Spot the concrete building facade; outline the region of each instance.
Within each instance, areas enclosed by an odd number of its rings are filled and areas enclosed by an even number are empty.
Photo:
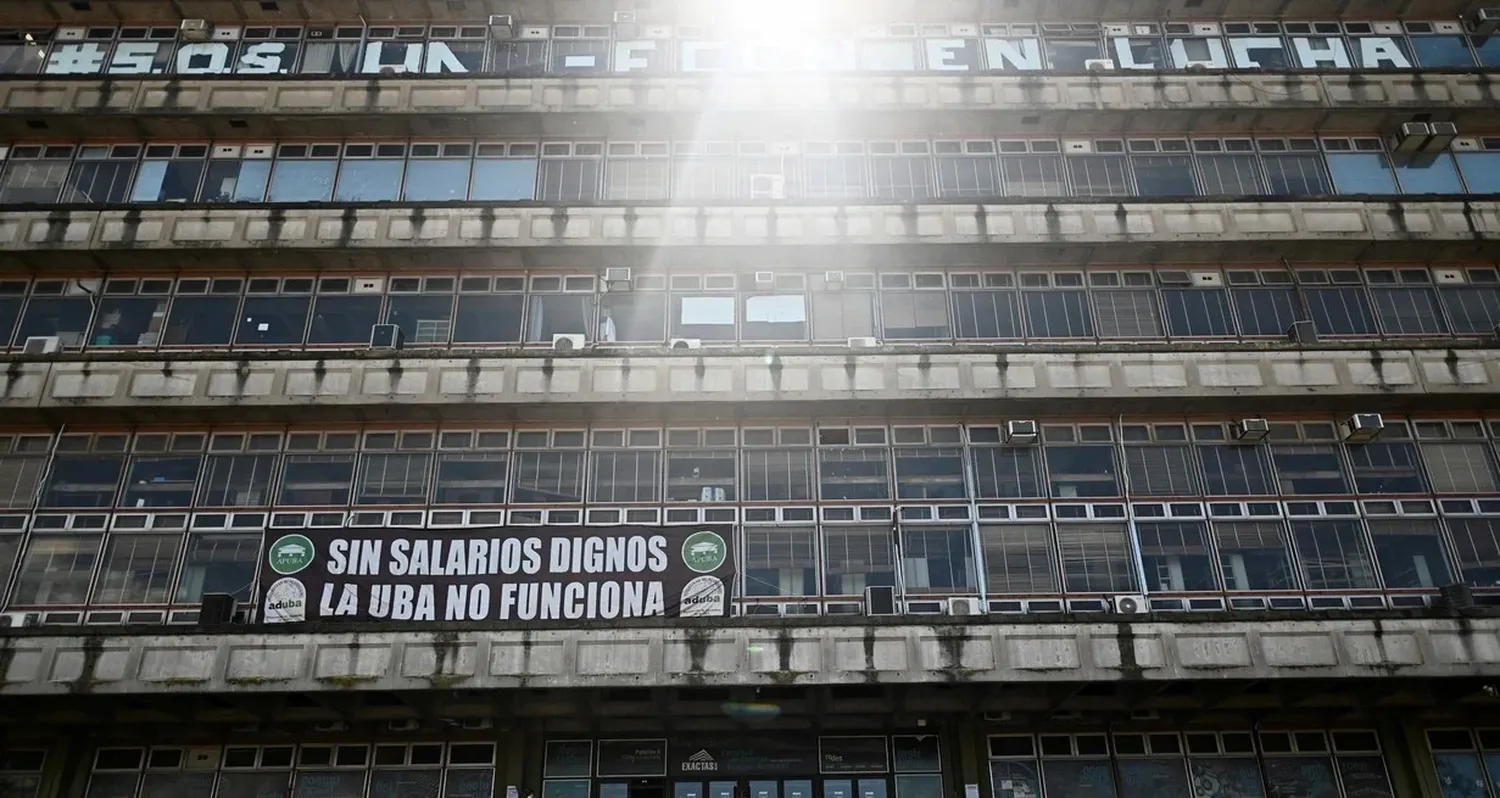
[[[1500,314],[1500,11],[1475,0],[1061,0],[716,4],[687,0],[37,0],[0,6],[0,796],[30,798],[1500,798]]]

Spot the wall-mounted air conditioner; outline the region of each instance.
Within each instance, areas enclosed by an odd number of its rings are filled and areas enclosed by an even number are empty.
[[[1012,445],[1028,445],[1036,442],[1039,435],[1037,422],[1033,420],[1008,420],[1005,426],[1005,443]]]
[[[1247,418],[1236,421],[1231,424],[1231,431],[1235,439],[1242,442],[1257,442],[1265,438],[1269,433],[1269,424],[1265,418]]]
[[[513,15],[499,14],[488,16],[488,26],[491,36],[496,39],[507,40],[515,37],[516,29],[515,20]]]
[[[1464,21],[1469,34],[1484,37],[1491,36],[1500,31],[1500,8],[1482,8],[1477,10]]]
[[[404,345],[404,334],[399,325],[391,324],[378,324],[372,326],[369,347],[373,349],[382,349],[401,350]]]
[[[785,199],[785,177],[777,174],[751,174],[750,179],[750,198],[755,199]]]
[[[608,290],[629,290],[633,287],[632,274],[632,269],[627,267],[612,267],[606,268],[603,281]]]
[[[554,334],[552,338],[552,348],[554,351],[565,352],[575,351],[583,349],[586,344],[586,336],[583,334]]]
[[[954,616],[977,616],[983,614],[983,607],[980,599],[973,597],[949,597],[947,601],[947,614]]]
[[[1112,71],[1116,69],[1115,62],[1111,59],[1086,59],[1084,63],[1084,67],[1086,71]]]
[[[754,273],[754,281],[757,288],[770,288],[775,286],[775,276],[774,272],[768,271],[758,271]]]
[[[1377,413],[1362,413],[1353,415],[1340,426],[1343,440],[1347,442],[1365,442],[1375,439],[1384,429],[1383,417]]]
[[[1145,614],[1149,612],[1149,605],[1144,595],[1136,594],[1123,594],[1112,597],[1111,605],[1115,613],[1128,615]]]
[[[186,41],[199,42],[209,40],[212,34],[212,26],[204,19],[185,19],[180,22],[179,29],[179,36]]]
[[[669,347],[674,350],[696,350],[701,348],[702,344],[701,339],[691,338],[670,338]]]
[[[866,337],[850,337],[847,341],[847,346],[851,348],[877,348],[880,344],[877,338],[864,336]]]
[[[59,352],[62,347],[60,336],[29,336],[24,340],[22,353],[27,355],[48,354]]]

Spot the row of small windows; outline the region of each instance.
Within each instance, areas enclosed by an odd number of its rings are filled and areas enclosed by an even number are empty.
[[[763,143],[741,142],[417,142],[56,144],[18,143],[1,149],[0,205],[164,203],[596,202],[803,200],[816,201],[901,201],[1089,197],[1194,197],[1500,194],[1500,140],[1459,139],[1453,152],[1412,156],[1388,152],[1380,139],[1183,139],[1007,140]]]
[[[1389,419],[1379,440],[1344,444],[1334,423],[1273,422],[1265,444],[1238,442],[1233,424],[1041,424],[1041,446],[1011,438],[999,426],[845,427],[743,429],[637,429],[365,432],[340,432],[140,434],[127,454],[128,434],[65,435],[55,445],[44,435],[0,436],[0,507],[18,509],[158,508],[379,507],[776,502],[935,502],[972,500],[1485,494],[1500,492],[1495,445],[1478,422],[1414,422],[1420,440],[1412,440],[1408,422]]]
[[[1463,268],[1015,271],[956,273],[762,271],[738,274],[633,274],[620,281],[587,274],[167,277],[0,279],[0,347],[23,347],[31,337],[55,337],[62,348],[352,347],[369,345],[374,324],[397,325],[408,346],[552,345],[561,336],[578,336],[590,343],[659,346],[678,338],[713,343],[839,343],[862,337],[888,342],[1096,339],[1285,338],[1295,323],[1309,322],[1318,335],[1330,337],[1489,337],[1500,323],[1500,270],[1488,266]]]
[[[1154,597],[1217,598],[1216,609],[1253,607],[1304,608],[1336,593],[1370,596],[1376,606],[1397,606],[1459,580],[1488,591],[1500,587],[1500,515],[1465,517],[1266,517],[1231,520],[1165,520],[1079,519],[909,523],[784,523],[738,526],[733,535],[739,565],[735,593],[758,604],[767,600],[836,599],[862,596],[867,587],[896,587],[909,597],[989,596],[1030,599],[1146,592]],[[227,593],[249,602],[254,592],[263,529],[184,531],[185,515],[174,529],[56,530],[0,531],[0,585],[14,583],[5,606],[13,608],[192,606],[206,593]],[[5,523],[25,516],[0,516]]]

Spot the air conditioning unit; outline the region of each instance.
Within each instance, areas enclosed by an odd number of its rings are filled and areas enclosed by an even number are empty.
[[[385,287],[385,279],[382,277],[363,277],[354,279],[352,284],[351,293],[356,294],[368,295],[375,294],[383,294]]]
[[[184,19],[179,26],[179,36],[186,41],[198,42],[209,40],[212,34],[212,26],[204,19]]]
[[[1392,150],[1397,153],[1408,154],[1414,154],[1422,151],[1432,134],[1432,128],[1425,122],[1408,122],[1400,125],[1393,143]]]
[[[401,350],[404,345],[404,333],[399,325],[391,324],[378,324],[372,326],[370,341],[369,345],[371,349],[380,349]]]
[[[670,348],[674,350],[696,350],[701,348],[702,344],[701,339],[691,338],[672,338],[670,341]]]
[[[1431,135],[1426,141],[1420,152],[1424,154],[1436,155],[1447,151],[1457,137],[1459,132],[1457,126],[1450,122],[1434,122],[1429,124]]]
[[[506,40],[515,38],[516,27],[513,15],[500,14],[488,16],[488,26],[491,36],[496,39]]]
[[[1295,321],[1287,330],[1287,340],[1292,343],[1303,344],[1314,344],[1318,342],[1319,338],[1314,322],[1307,320]]]
[[[314,724],[314,730],[318,732],[340,732],[349,730],[349,724],[343,721],[321,721]]]
[[[9,612],[0,614],[0,628],[31,628],[39,626],[41,618],[40,613],[30,612]]]
[[[1365,442],[1375,439],[1383,431],[1384,425],[1382,416],[1377,413],[1354,414],[1341,425],[1342,439],[1347,442]]]
[[[1039,435],[1037,422],[1033,420],[1011,420],[1006,422],[1005,429],[1005,443],[1012,445],[1028,445],[1036,442]]]
[[[459,722],[460,728],[464,730],[487,730],[494,728],[494,721],[490,718],[466,718]]]
[[[1112,596],[1111,605],[1115,613],[1129,615],[1145,614],[1149,612],[1149,605],[1144,595],[1136,594],[1124,594]]]
[[[1269,424],[1265,418],[1247,418],[1236,421],[1231,424],[1231,430],[1235,439],[1242,442],[1257,442],[1265,438],[1269,433]]]
[[[972,597],[949,597],[947,601],[947,614],[954,616],[977,616],[983,614],[983,607],[980,599]]]
[[[774,287],[775,283],[775,276],[774,272],[768,271],[758,271],[754,273],[754,279],[755,285],[759,288],[767,288]]]
[[[878,339],[874,337],[850,337],[847,342],[848,348],[875,348],[879,347],[880,343]]]
[[[554,334],[552,338],[552,347],[553,351],[567,352],[580,350],[584,348],[586,344],[586,336],[583,334]]]
[[[824,279],[825,287],[830,290],[837,290],[843,287],[845,280],[844,271],[834,270],[824,272]]]
[[[1087,59],[1084,63],[1084,67],[1086,71],[1112,71],[1116,69],[1115,62],[1111,59]]]
[[[217,770],[222,756],[222,749],[218,747],[204,746],[187,748],[184,753],[183,769],[190,771],[212,771]]]
[[[785,179],[783,175],[767,174],[753,174],[749,176],[750,186],[750,199],[785,199]]]
[[[604,283],[609,290],[628,290],[633,286],[632,271],[629,267],[611,267],[605,269]]]
[[[60,351],[62,347],[60,336],[29,336],[24,340],[22,353],[30,355],[55,353]]]
[[[387,729],[392,732],[413,732],[418,731],[421,727],[421,722],[416,719],[398,719],[387,722]]]
[[[864,599],[865,615],[870,616],[892,616],[897,614],[897,609],[895,588],[891,586],[867,586],[864,592]]]
[[[1192,60],[1185,64],[1186,71],[1207,71],[1215,68],[1214,61]]]
[[[1475,11],[1465,22],[1468,32],[1476,36],[1486,37],[1500,32],[1500,8],[1482,8]]]

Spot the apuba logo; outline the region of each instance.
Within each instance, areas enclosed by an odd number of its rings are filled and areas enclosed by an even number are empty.
[[[306,536],[298,534],[284,535],[270,546],[268,552],[268,562],[273,571],[282,575],[295,574],[307,568],[313,561],[315,554],[314,544]]]
[[[684,542],[682,550],[683,563],[693,571],[700,573],[709,573],[718,569],[726,560],[728,553],[727,545],[720,535],[711,531],[699,531],[689,536]]]

